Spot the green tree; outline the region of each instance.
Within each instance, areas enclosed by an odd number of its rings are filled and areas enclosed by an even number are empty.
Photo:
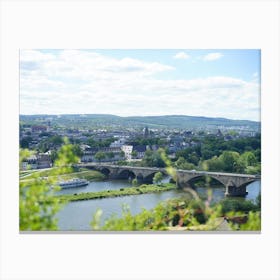
[[[76,144],[74,144],[73,147],[73,151],[76,156],[80,158],[82,157],[83,153],[82,149],[81,149],[80,145]]]
[[[53,163],[54,161],[55,163],[56,158],[57,160],[58,154],[56,150],[52,150],[50,156],[50,157]]]
[[[234,172],[243,173],[245,172],[246,166],[246,161],[240,156],[236,162]]]
[[[162,182],[163,178],[163,174],[161,172],[157,172],[157,174],[156,172],[153,178],[153,183],[156,184],[160,184]]]
[[[160,151],[155,151],[147,150],[145,153],[144,157],[142,161],[143,166],[154,167],[165,167],[166,165],[163,159],[162,158]]]
[[[33,139],[31,138],[33,137],[28,136],[23,138],[22,138],[20,142],[20,147],[24,149],[27,148],[28,150],[29,146],[29,145]]]
[[[51,136],[53,137],[49,138],[48,142],[55,145],[62,145],[64,142],[63,137],[62,137],[58,135],[54,135],[56,136]]]
[[[43,152],[44,153],[48,151],[50,146],[50,144],[47,140],[43,140],[45,141],[41,141],[39,144],[39,147],[38,148],[39,152]]]
[[[215,156],[210,159],[206,160],[202,162],[202,166],[203,170],[214,171],[221,171],[225,170],[223,168],[224,166],[222,161],[220,157]]]
[[[96,142],[93,138],[89,138],[87,141],[87,144],[91,147],[95,147],[96,146]]]
[[[134,158],[138,157],[137,156],[137,151],[132,151],[131,156]]]
[[[221,161],[222,159],[223,166],[223,170],[229,172],[235,172],[237,170],[238,162],[240,156],[239,153],[230,151],[224,151],[220,157]]]
[[[245,152],[239,157],[244,161],[244,162],[246,166],[255,166],[257,164],[257,160],[255,154],[253,152],[249,151]]]
[[[86,143],[92,147],[99,148],[109,147],[111,143],[115,141],[115,138],[109,138],[104,140],[100,139],[98,140],[93,138],[89,138]]]
[[[188,157],[188,161],[191,163],[195,165],[198,165],[199,161],[199,159],[198,155],[194,152],[192,152]]]
[[[187,160],[185,158],[181,157],[179,157],[177,161],[175,163],[175,167],[178,169],[188,170],[192,170],[195,169],[195,165],[191,163],[187,162]]]
[[[257,173],[257,168],[255,168],[258,164],[257,160],[254,153],[251,151],[247,151],[242,154],[241,155],[238,159],[235,167],[235,171],[238,172],[253,173],[251,174]]]
[[[245,173],[248,174],[261,174],[261,164],[259,163],[257,163],[256,166],[247,166],[245,170]]]
[[[259,162],[261,161],[261,149],[259,148],[255,150],[254,149],[254,154],[258,163]]]
[[[114,158],[114,153],[112,152],[108,152],[106,155],[107,158],[112,159]]]
[[[132,185],[135,186],[137,186],[138,183],[137,178],[134,178],[132,181]]]
[[[95,157],[95,159],[99,161],[100,164],[101,160],[105,159],[106,157],[105,153],[103,152],[97,152],[94,157]]]

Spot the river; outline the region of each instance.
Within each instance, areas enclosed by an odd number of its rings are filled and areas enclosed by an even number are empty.
[[[108,218],[113,214],[120,216],[122,212],[122,205],[128,205],[132,214],[136,214],[140,212],[142,208],[151,209],[156,206],[160,202],[172,198],[179,197],[185,194],[185,192],[180,190],[172,190],[160,193],[156,193],[128,196],[107,198],[101,199],[87,200],[71,202],[64,206],[57,214],[59,230],[66,231],[80,231],[91,230],[90,223],[93,219],[93,215],[97,209],[102,209],[101,223],[104,223],[104,220]],[[131,183],[125,180],[111,180],[113,181],[91,182],[87,187],[74,188],[61,190],[58,194],[69,194],[85,192],[91,192],[124,188],[131,187]],[[260,181],[256,181],[247,186],[248,194],[245,199],[248,200],[255,200],[260,191],[261,185]],[[213,187],[212,190],[213,201],[218,201],[224,197],[224,187]],[[207,190],[202,187],[200,187],[195,190],[201,195],[205,195]],[[164,181],[168,181],[167,177]]]

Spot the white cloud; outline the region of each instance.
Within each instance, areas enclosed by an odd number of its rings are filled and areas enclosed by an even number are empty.
[[[27,54],[23,54],[25,64],[21,70],[20,114],[39,114],[46,113],[51,114],[74,113],[107,113],[119,115],[154,115],[173,114],[196,115],[215,117],[225,117],[237,119],[259,119],[259,112],[255,109],[259,107],[259,83],[255,81],[248,82],[243,80],[230,77],[217,76],[200,79],[161,79],[153,75],[166,71],[174,70],[171,66],[155,62],[147,62],[136,59],[128,58],[118,59],[87,51],[62,51],[57,54],[44,54],[37,51],[33,51]],[[36,66],[31,64],[37,62]]]
[[[52,80],[47,78],[40,75],[32,74],[32,73],[21,79],[20,87],[21,89],[30,90],[38,90],[43,91],[53,89],[57,91],[60,89],[65,87],[65,85],[63,82],[59,81]]]
[[[202,57],[202,60],[209,61],[211,61],[219,59],[224,56],[222,55],[224,54],[218,53],[210,53]]]
[[[184,52],[179,52],[173,56],[173,58],[178,59],[189,59],[190,57],[190,55],[189,55]]]
[[[26,61],[33,62],[37,62],[48,61],[56,58],[55,57],[55,56],[51,54],[47,53],[43,53],[38,50],[21,50],[20,53],[20,61],[23,62],[28,62]]]
[[[28,65],[28,63],[37,63],[37,67],[41,67],[37,70],[37,74],[41,74],[43,77],[47,76],[51,78],[74,78],[83,80],[94,79],[98,79],[117,78],[123,74],[130,76],[150,76],[160,72],[174,70],[174,67],[155,62],[147,62],[130,58],[117,59],[89,51],[73,50],[64,50],[56,55],[44,53],[37,51],[22,51],[21,57],[21,61]]]

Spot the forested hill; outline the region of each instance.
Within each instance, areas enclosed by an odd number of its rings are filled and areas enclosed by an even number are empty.
[[[178,128],[182,129],[215,128],[219,126],[232,127],[242,126],[254,130],[260,130],[260,122],[244,120],[234,120],[223,118],[215,118],[178,115],[154,116],[144,116],[122,117],[114,115],[104,114],[88,114],[80,115],[76,114],[68,115],[64,115],[20,115],[20,121],[24,123],[42,123],[49,119],[52,123],[52,124],[78,126],[82,127],[89,126],[125,126],[142,127],[147,126],[151,128]]]
[[[145,125],[165,126],[167,127],[190,128],[194,128],[210,126],[247,126],[253,128],[259,127],[260,123],[246,120],[234,120],[223,118],[196,117],[192,116],[178,115],[169,115],[165,116],[160,116],[130,117],[124,118],[131,122],[133,122]]]

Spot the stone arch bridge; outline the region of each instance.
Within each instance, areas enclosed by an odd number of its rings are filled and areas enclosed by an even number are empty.
[[[175,178],[178,188],[190,187],[192,181],[198,178],[208,176],[214,179],[220,183],[225,186],[225,196],[245,196],[247,193],[246,186],[252,182],[260,180],[262,176],[258,175],[238,174],[232,173],[212,172],[191,170],[193,171],[185,170],[175,170]],[[145,183],[152,183],[155,173],[160,172],[167,176],[168,174],[165,168],[145,167],[120,166],[114,165],[105,164],[89,163],[82,163],[74,166],[77,167],[81,167],[99,171],[104,174],[110,179],[130,179],[137,178],[138,181]]]

